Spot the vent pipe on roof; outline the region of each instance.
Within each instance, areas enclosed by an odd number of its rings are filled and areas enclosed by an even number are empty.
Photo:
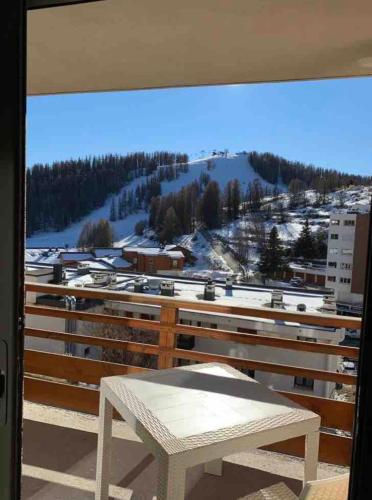
[[[226,289],[227,290],[232,290],[233,288],[233,278],[231,276],[227,276],[226,279],[225,283]]]
[[[144,293],[144,285],[145,283],[143,278],[136,278],[134,281],[134,292],[137,293]]]
[[[204,300],[213,301],[215,300],[215,284],[212,280],[208,280],[204,287]]]
[[[85,264],[79,263],[77,266],[77,274],[80,275],[85,275],[90,273],[90,269],[89,264]]]
[[[160,287],[160,292],[162,296],[174,296],[174,282],[169,280],[165,280],[161,282]]]
[[[57,284],[61,284],[63,280],[63,268],[62,264],[58,263],[53,265],[53,283]]]
[[[273,290],[272,292],[271,303],[271,307],[273,308],[282,309],[283,307],[283,292],[279,290]]]

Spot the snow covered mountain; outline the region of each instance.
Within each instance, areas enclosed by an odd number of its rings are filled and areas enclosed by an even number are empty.
[[[162,181],[161,186],[162,195],[179,191],[185,186],[200,178],[201,174],[208,174],[211,179],[218,182],[222,191],[231,179],[238,179],[243,191],[247,190],[248,184],[258,179],[264,187],[274,187],[264,180],[257,174],[249,163],[246,153],[213,156],[189,162],[189,172],[181,173],[177,179],[170,181]],[[66,244],[72,247],[76,245],[82,227],[87,221],[95,222],[103,218],[108,219],[110,214],[111,198],[100,208],[95,210],[78,222],[59,232],[47,232],[34,234],[27,239],[27,247],[36,247],[63,246]],[[148,240],[134,235],[134,228],[137,222],[147,218],[147,213],[142,210],[130,215],[124,219],[111,222],[115,232],[117,246],[132,244],[148,244]],[[134,189],[145,181],[147,177],[140,177],[135,179],[123,189]],[[278,185],[279,191],[286,191],[286,185]],[[157,169],[165,168],[161,166]]]

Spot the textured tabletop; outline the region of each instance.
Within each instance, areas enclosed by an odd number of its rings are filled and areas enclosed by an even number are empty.
[[[319,420],[318,416],[283,397],[233,368],[219,363],[208,363],[172,369],[122,376],[108,377],[102,380],[104,386],[116,401],[120,401],[168,453],[175,453],[271,429],[278,428],[301,421]]]

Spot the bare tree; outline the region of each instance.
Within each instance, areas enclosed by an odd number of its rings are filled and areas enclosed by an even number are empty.
[[[249,231],[247,221],[243,220],[240,224],[236,226],[233,237],[234,237],[235,246],[239,261],[243,264],[247,264],[249,257]]]
[[[347,197],[346,195],[346,191],[343,189],[342,189],[336,192],[336,198],[338,203],[338,207],[340,208],[344,208]]]

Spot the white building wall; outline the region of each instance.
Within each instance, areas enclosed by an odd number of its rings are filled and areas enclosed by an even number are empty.
[[[351,287],[355,232],[357,214],[339,213],[331,214],[328,237],[327,272],[326,287],[334,290],[335,296],[337,302],[343,302],[353,304],[363,302],[363,296],[360,294],[351,293]],[[332,267],[334,262],[337,267]]]
[[[26,314],[25,317],[25,327],[31,328],[65,332],[65,319],[61,318],[56,318]],[[25,336],[25,349],[37,350],[60,354],[64,354],[65,350],[65,346],[64,342],[48,339]],[[47,284],[53,279],[53,271],[46,268],[36,269],[38,268],[26,269],[26,281]],[[42,294],[34,292],[26,292],[26,304],[36,304],[36,298]]]
[[[338,344],[344,339],[344,333],[339,330],[325,329],[292,324],[279,324],[272,320],[261,319],[259,320],[228,316],[220,314],[204,314],[193,311],[180,311],[180,319],[187,324],[209,328],[214,327],[221,330],[236,331],[240,328],[252,329],[263,335],[296,340],[298,336],[305,338],[312,338],[318,342]],[[273,363],[336,372],[339,360],[338,356],[282,349],[259,345],[248,345],[200,337],[195,337],[195,345],[194,350],[208,353],[224,355]],[[294,377],[266,372],[256,371],[255,376],[257,380],[278,390],[295,392],[323,397],[329,397],[336,384],[315,379],[313,389],[294,387]],[[134,317],[139,317],[141,313],[153,316],[155,320],[159,320],[159,307],[151,306],[110,302],[109,307],[116,310],[132,312]]]

